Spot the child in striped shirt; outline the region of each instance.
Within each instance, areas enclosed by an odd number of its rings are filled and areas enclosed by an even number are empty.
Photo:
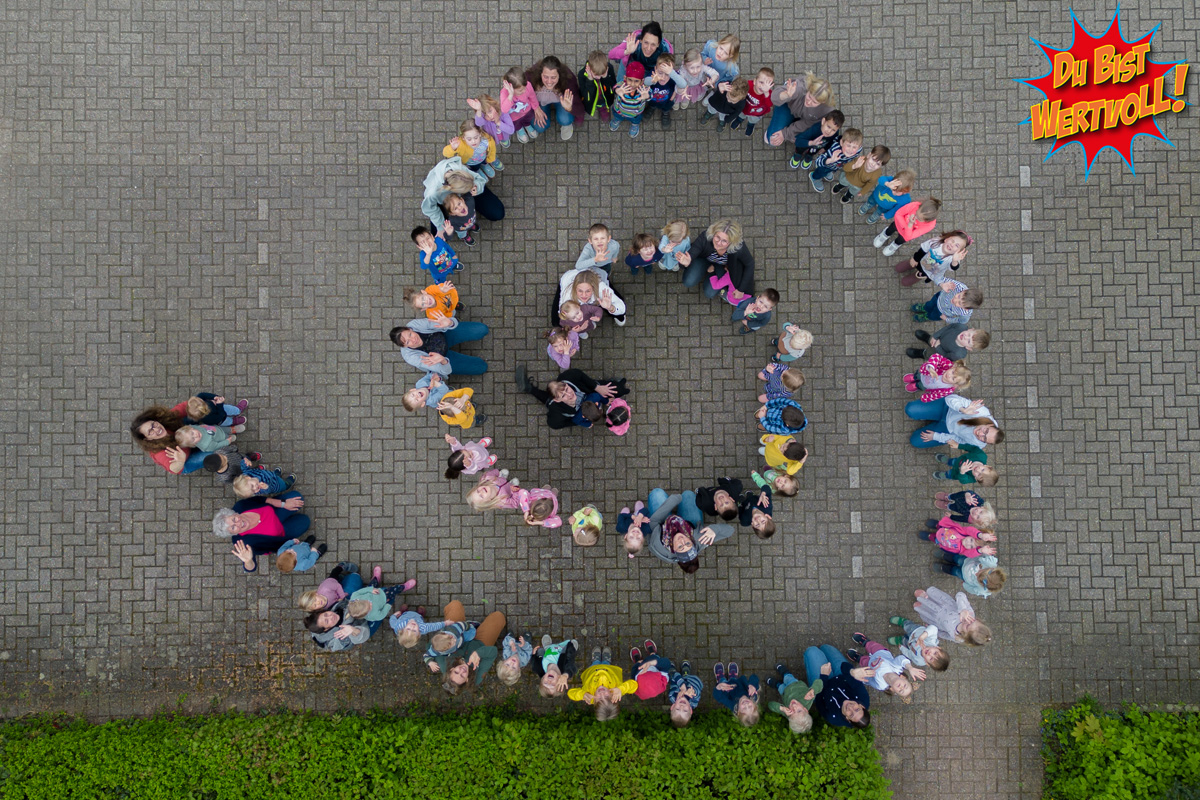
[[[630,137],[635,138],[639,135],[642,116],[650,95],[650,88],[644,85],[645,69],[639,62],[631,61],[627,66],[624,80],[616,89],[616,99],[613,109],[614,114],[609,127],[612,132],[619,131],[622,120],[630,120]]]

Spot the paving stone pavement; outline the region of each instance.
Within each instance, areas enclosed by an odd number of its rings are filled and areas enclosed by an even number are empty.
[[[912,589],[933,583],[930,548],[911,535],[931,511],[933,459],[906,446],[907,305],[926,293],[900,288],[870,240],[877,230],[784,167],[785,153],[681,114],[669,133],[651,121],[636,142],[591,123],[564,144],[554,132],[501,153],[507,167],[494,183],[509,216],[485,227],[459,282],[471,318],[488,322],[493,335],[476,347],[494,371],[473,381],[501,460],[528,486],[558,486],[567,511],[594,501],[610,521],[602,547],[575,550],[566,535],[523,527],[516,515],[474,514],[442,474],[442,423],[403,411],[399,395],[415,378],[384,334],[407,314],[400,293],[419,282],[408,232],[419,220],[420,181],[465,113],[462,97],[498,90],[499,75],[551,51],[576,68],[596,45],[610,46],[651,17],[683,48],[733,28],[743,37],[743,68],[771,65],[782,79],[809,68],[832,79],[847,117],[944,202],[943,227],[963,227],[977,238],[963,278],[987,291],[980,322],[996,336],[991,350],[972,361],[975,396],[987,399],[1011,435],[992,457],[1005,477],[993,492],[1011,587],[976,607],[998,636],[984,652],[963,652],[908,705],[875,695],[878,742],[898,797],[1037,797],[1039,708],[1090,692],[1104,702],[1197,702],[1196,456],[1195,114],[1168,115],[1163,126],[1176,147],[1139,138],[1136,176],[1106,152],[1084,184],[1081,157],[1072,149],[1042,164],[1046,147],[1017,125],[1037,94],[1010,79],[1040,75],[1046,63],[1028,37],[1054,45],[1071,41],[1066,4],[936,2],[909,9],[864,3],[758,4],[751,8],[472,4],[374,2],[100,2],[71,7],[34,0],[9,8],[0,23],[0,233],[3,237],[0,391],[12,399],[0,413],[3,541],[0,714],[62,709],[101,718],[175,709],[367,707],[421,701],[443,706],[492,701],[501,690],[444,701],[411,652],[382,637],[352,655],[326,656],[308,644],[292,602],[315,576],[244,575],[210,531],[211,513],[229,500],[206,475],[171,477],[136,452],[124,428],[140,406],[209,388],[252,401],[246,442],[298,476],[317,532],[337,554],[422,582],[413,596],[432,607],[460,597],[475,616],[500,607],[520,631],[566,633],[622,651],[644,635],[696,665],[733,657],[760,674],[814,642],[846,643],[855,628],[886,636],[886,618],[907,608]],[[594,375],[630,378],[635,423],[625,439],[579,431],[549,432],[508,376],[518,359],[544,380],[553,372],[539,339],[549,285],[574,259],[591,222],[608,221],[622,243],[679,215],[697,229],[725,214],[744,221],[761,283],[782,291],[782,316],[812,329],[817,342],[803,362],[811,455],[798,500],[779,502],[780,535],[765,543],[745,534],[706,553],[702,570],[690,578],[647,557],[628,561],[611,531],[617,510],[659,484],[680,489],[756,466],[751,414],[769,336],[734,337],[720,310],[667,275],[614,278],[631,305],[629,326],[594,335],[577,363]],[[1162,22],[1151,56],[1160,62],[1194,57],[1195,10],[1164,2],[1124,5],[1123,31],[1131,38]],[[1073,9],[1090,30],[1102,31],[1115,8],[1088,2]]]

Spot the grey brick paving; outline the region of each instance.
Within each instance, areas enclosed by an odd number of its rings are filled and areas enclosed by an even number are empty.
[[[436,698],[414,655],[382,638],[354,656],[324,657],[307,644],[291,600],[312,581],[264,571],[245,580],[206,522],[226,499],[204,475],[179,480],[137,455],[123,429],[137,408],[209,387],[253,401],[247,441],[299,475],[317,531],[337,552],[421,581],[417,596],[430,607],[460,597],[475,614],[503,607],[516,627],[606,640],[618,651],[645,635],[698,664],[735,656],[760,673],[809,644],[872,632],[929,581],[929,549],[910,534],[928,514],[932,461],[905,446],[906,307],[922,293],[900,289],[869,241],[876,229],[808,190],[763,143],[696,127],[694,110],[664,134],[653,121],[636,142],[589,124],[568,144],[550,134],[502,153],[508,168],[494,184],[509,209],[503,224],[487,226],[460,282],[465,302],[494,332],[477,350],[496,370],[475,382],[500,459],[529,485],[559,486],[568,510],[593,501],[609,516],[659,483],[679,488],[755,466],[750,420],[765,337],[733,337],[715,309],[665,276],[616,279],[632,305],[629,326],[593,337],[579,363],[594,374],[630,376],[636,422],[627,439],[545,430],[507,375],[515,352],[542,378],[551,372],[527,312],[544,315],[546,286],[574,257],[590,222],[605,219],[623,242],[678,215],[700,228],[722,214],[744,220],[763,282],[784,292],[783,314],[815,332],[802,399],[812,424],[801,499],[780,505],[781,534],[766,544],[745,535],[715,549],[690,579],[645,558],[630,563],[611,536],[591,552],[571,549],[568,538],[470,511],[440,474],[443,427],[403,411],[398,396],[414,377],[383,334],[406,315],[399,294],[417,279],[407,230],[418,220],[419,182],[464,111],[460,97],[497,89],[501,72],[552,51],[572,65],[652,16],[685,48],[734,25],[744,40],[743,67],[772,66],[782,78],[808,67],[833,78],[848,117],[945,202],[943,223],[972,231],[979,241],[963,275],[988,293],[981,320],[998,342],[973,364],[976,395],[989,399],[1011,435],[997,453],[1003,560],[1014,576],[1010,590],[978,606],[999,637],[993,649],[964,655],[906,706],[877,697],[879,744],[899,797],[1036,797],[1038,708],[1091,692],[1104,701],[1197,702],[1194,434],[1197,421],[1194,258],[1196,116],[1190,111],[1163,123],[1176,148],[1139,139],[1134,177],[1107,152],[1085,185],[1076,151],[1041,163],[1045,148],[1016,125],[1035,96],[1009,79],[1037,75],[1045,64],[1027,36],[1057,45],[1071,36],[1065,5],[938,3],[920,9],[921,25],[883,6],[758,4],[753,10],[540,3],[536,8],[364,2],[211,4],[191,1],[60,7],[34,1],[10,8],[0,26],[0,193],[3,245],[0,388],[11,400],[1,412],[3,714],[58,708],[106,718],[162,708],[364,707]],[[1151,56],[1162,61],[1191,57],[1198,21],[1174,3],[1124,7],[1127,36],[1163,22]],[[1112,8],[1089,3],[1074,10],[1096,32]]]

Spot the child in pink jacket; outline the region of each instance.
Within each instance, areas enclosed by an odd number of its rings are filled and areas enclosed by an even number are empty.
[[[974,527],[953,521],[950,517],[946,516],[938,522],[936,531],[926,529],[917,534],[919,539],[932,542],[947,552],[972,558],[982,555],[996,555],[996,548],[982,543],[986,541],[995,542],[997,538],[994,533],[984,532]]]
[[[558,503],[557,490],[547,487],[529,490],[518,489],[515,496],[518,506],[522,513],[527,524],[534,526],[541,526],[547,528],[556,528],[562,526],[562,521],[558,513]]]
[[[937,198],[929,197],[921,201],[912,201],[896,210],[891,224],[875,238],[873,243],[876,248],[883,248],[882,252],[884,256],[892,256],[902,244],[918,239],[934,229],[941,204]]]

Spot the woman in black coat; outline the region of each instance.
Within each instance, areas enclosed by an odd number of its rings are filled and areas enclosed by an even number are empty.
[[[741,224],[728,219],[719,219],[693,242],[689,251],[678,256],[678,263],[685,268],[682,279],[684,286],[691,288],[703,282],[703,291],[708,298],[716,297],[719,291],[711,286],[711,278],[719,278],[727,273],[735,289],[744,294],[754,294],[754,258],[744,242]]]

